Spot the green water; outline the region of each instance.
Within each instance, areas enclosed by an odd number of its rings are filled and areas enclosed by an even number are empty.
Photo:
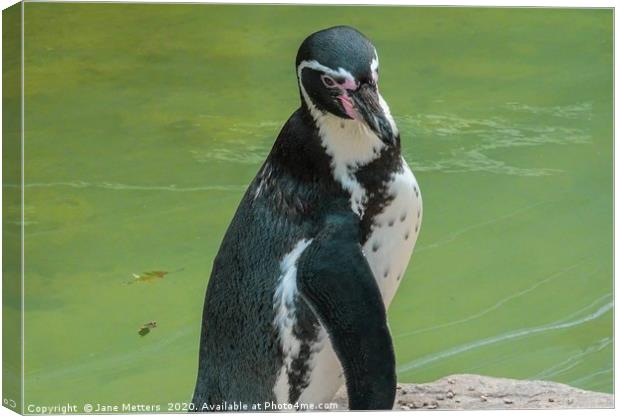
[[[381,60],[381,89],[401,129],[404,154],[420,182],[425,204],[423,229],[404,281],[388,314],[396,348],[400,382],[424,382],[455,373],[477,373],[495,376],[552,380],[599,391],[612,392],[612,11],[604,10],[488,9],[353,7],[232,7],[189,5],[25,4],[25,52],[25,243],[26,257],[25,404],[86,403],[161,403],[189,400],[194,385],[203,294],[219,242],[246,187],[258,169],[284,121],[299,103],[293,63],[298,44],[308,33],[335,24],[353,24],[375,41]],[[154,282],[129,284],[134,274],[153,270],[176,271]],[[154,319],[159,326],[143,338],[137,333],[141,325]]]

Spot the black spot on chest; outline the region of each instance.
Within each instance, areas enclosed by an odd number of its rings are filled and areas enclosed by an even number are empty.
[[[364,204],[364,212],[361,222],[361,245],[365,244],[369,237],[373,227],[375,217],[381,213],[391,202],[395,196],[389,194],[389,186],[393,175],[403,171],[402,161],[400,155],[400,145],[385,147],[379,157],[370,163],[360,168],[355,174],[355,178],[365,190],[367,198]]]

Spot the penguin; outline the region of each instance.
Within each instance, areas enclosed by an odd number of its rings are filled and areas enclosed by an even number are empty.
[[[386,312],[403,277],[419,233],[422,217],[422,201],[418,183],[401,154],[400,134],[384,98],[379,94],[379,62],[377,51],[369,39],[353,27],[337,26],[313,33],[301,43],[295,65],[301,103],[282,128],[266,160],[247,189],[226,232],[214,262],[205,297],[199,351],[197,380],[192,402],[192,411],[220,410],[224,403],[242,403],[245,410],[320,409],[321,404],[330,402],[341,385],[346,385],[350,410],[392,409],[396,390],[395,358]]]

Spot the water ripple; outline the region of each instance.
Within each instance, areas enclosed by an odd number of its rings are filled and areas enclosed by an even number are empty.
[[[452,146],[439,160],[416,160],[411,167],[416,171],[440,171],[445,173],[482,172],[520,176],[546,176],[563,172],[559,169],[522,166],[514,166],[489,155],[490,151],[528,146],[586,144],[591,142],[591,134],[584,128],[569,127],[552,120],[549,116],[574,119],[591,120],[592,103],[581,103],[565,106],[537,107],[518,103],[507,103],[503,107],[513,112],[524,112],[548,116],[537,122],[528,119],[527,123],[515,121],[514,117],[468,118],[453,114],[429,114],[407,115],[396,118],[402,131],[413,130],[415,136],[428,137],[442,139],[441,144]],[[498,113],[495,108],[492,113]]]
[[[480,148],[466,151],[453,151],[452,154],[456,157],[440,160],[430,164],[417,162],[412,162],[412,169],[417,172],[440,171],[446,173],[485,172],[489,173],[513,175],[516,176],[546,176],[562,172],[561,170],[549,168],[528,168],[512,166],[502,161],[491,158],[483,153],[484,146]]]
[[[581,260],[569,267],[560,271],[556,272],[545,278],[537,282],[531,286],[518,292],[512,294],[500,300],[493,305],[482,310],[465,318],[409,332],[399,334],[394,336],[394,338],[402,338],[430,331],[452,326],[465,323],[482,317],[493,311],[497,310],[505,304],[530,292],[542,285],[551,282],[564,274],[576,268],[587,260],[587,258]],[[589,277],[599,272],[600,268],[585,276],[584,278]]]
[[[565,319],[548,324],[536,327],[520,329],[491,337],[468,343],[417,359],[409,362],[403,365],[398,368],[398,373],[405,373],[417,368],[420,368],[437,361],[482,347],[518,338],[531,336],[540,333],[556,330],[566,329],[583,324],[596,319],[608,312],[613,308],[613,301],[610,301],[593,312],[587,315],[571,321]]]
[[[446,237],[438,241],[420,246],[421,247],[416,248],[416,252],[424,251],[430,249],[432,249],[456,240],[461,235],[474,229],[480,228],[485,226],[511,218],[531,209],[554,201],[537,201],[537,202],[530,204],[500,216],[478,223],[469,225],[453,232]]]
[[[583,377],[581,377],[570,382],[569,384],[574,385],[579,385],[584,382],[596,377],[605,374],[610,373],[614,370],[611,368],[605,368],[593,373]]]
[[[585,102],[563,106],[553,106],[547,107],[533,106],[516,102],[507,102],[505,107],[514,111],[523,112],[538,115],[549,115],[562,118],[575,119],[583,118],[590,120],[592,116],[592,102]]]
[[[146,191],[160,191],[183,192],[214,191],[242,191],[246,189],[247,185],[209,185],[194,187],[180,187],[174,184],[168,185],[137,185],[106,182],[98,182],[72,181],[70,182],[31,183],[25,184],[25,188],[67,187],[78,188],[97,188],[113,190]],[[16,188],[21,188],[20,184],[3,184],[3,187]]]
[[[566,372],[583,362],[584,358],[590,355],[601,351],[614,342],[612,337],[605,337],[594,344],[586,348],[586,350],[580,352],[547,369],[542,371],[531,377],[527,377],[530,379],[547,379]]]

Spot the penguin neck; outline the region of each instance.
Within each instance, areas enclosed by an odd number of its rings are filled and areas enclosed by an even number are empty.
[[[312,117],[307,109],[302,106],[293,113],[282,129],[276,140],[263,169],[268,166],[284,175],[288,175],[298,181],[319,184],[323,187],[329,187],[330,182],[334,182],[331,173],[331,160],[321,145],[319,136]]]
[[[357,120],[348,120],[320,111],[313,106],[308,107],[303,99],[301,110],[309,114],[304,118],[313,122],[321,146],[330,160],[330,172],[333,180],[337,183],[350,195],[351,209],[362,218],[368,201],[368,196],[378,190],[373,188],[380,187],[393,170],[400,169],[400,140],[396,141],[395,145],[390,146],[385,143],[363,123]],[[360,174],[367,177],[372,176],[379,180],[367,181],[373,183],[361,183]]]
[[[338,180],[348,173],[353,173],[364,166],[379,158],[382,152],[387,146],[382,140],[363,123],[357,120],[344,119],[328,113],[313,114],[313,119],[317,130],[321,145],[330,157],[334,178]]]
[[[294,113],[283,127],[265,164],[259,173],[257,195],[266,190],[271,180],[265,181],[265,177],[288,177],[309,185],[323,193],[346,196],[353,211],[362,217],[368,206],[370,196],[384,195],[382,191],[392,174],[401,168],[400,146],[399,142],[393,146],[386,145],[374,134],[353,120],[344,120],[328,114],[312,114],[309,108],[302,102],[302,106]]]

